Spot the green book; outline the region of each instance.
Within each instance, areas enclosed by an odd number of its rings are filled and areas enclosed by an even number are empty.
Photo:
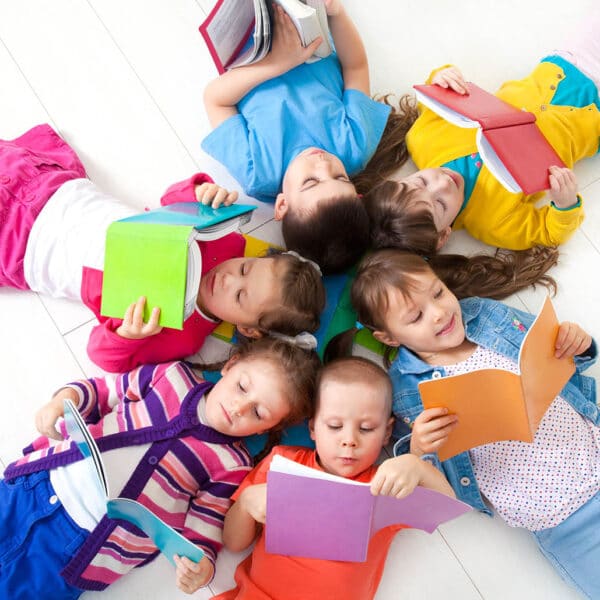
[[[234,231],[250,219],[250,213],[257,207],[250,205],[233,205],[216,209],[194,202],[186,202],[169,205],[112,223],[107,230],[101,308],[101,315],[110,317],[123,318],[127,307],[144,295],[147,300],[143,317],[146,322],[154,306],[161,309],[159,325],[182,330],[184,320],[192,314],[195,308],[202,267],[202,257],[196,240],[211,240],[220,238]]]

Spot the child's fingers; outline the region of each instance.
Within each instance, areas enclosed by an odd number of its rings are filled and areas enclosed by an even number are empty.
[[[132,323],[134,311],[137,303],[135,302],[131,304],[130,304],[126,310],[125,314],[123,318],[123,324],[129,325]]]
[[[320,36],[319,36],[309,44],[306,48],[306,54],[311,57],[318,48],[324,39]]]
[[[141,330],[144,322],[143,320],[144,308],[146,300],[145,296],[141,296],[135,304],[132,317],[132,324],[135,329]]]
[[[159,325],[160,311],[160,307],[153,307],[148,323],[143,325],[143,332],[148,336],[154,335],[158,333],[162,330],[162,326]]]
[[[227,197],[224,202],[224,206],[229,206],[237,201],[239,195],[237,191],[231,191],[227,196]]]

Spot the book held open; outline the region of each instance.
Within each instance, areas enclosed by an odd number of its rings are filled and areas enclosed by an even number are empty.
[[[86,493],[96,495],[101,502],[106,504],[108,517],[115,519],[124,519],[139,527],[155,544],[171,563],[175,566],[173,555],[184,556],[195,562],[200,561],[204,555],[203,551],[137,501],[125,498],[111,498],[107,479],[99,448],[74,404],[68,399],[64,400],[64,417],[66,429],[70,437],[77,445],[86,460],[90,460],[89,464],[94,473],[93,480],[96,484],[93,489],[87,489]]]
[[[271,0],[218,0],[208,17],[199,28],[219,73],[237,67],[251,64],[264,58],[270,50],[273,36],[273,18]],[[307,46],[318,37],[322,37],[322,41],[311,60],[316,60],[331,54],[332,48],[329,38],[329,29],[324,0],[274,0],[290,17],[299,33],[303,46]]]
[[[417,100],[425,106],[449,122],[459,127],[468,128],[478,128],[476,136],[476,144],[484,163],[489,170],[507,190],[513,193],[522,192],[526,194],[532,194],[549,188],[549,166],[566,166],[535,124],[536,118],[533,113],[515,107],[472,83],[468,82],[468,94],[460,94],[451,89],[435,85],[415,85]]]
[[[141,296],[146,296],[144,320],[148,319],[153,307],[157,306],[161,309],[159,325],[182,330],[184,320],[190,316],[195,309],[203,260],[196,240],[208,241],[220,238],[236,230],[250,219],[250,214],[256,207],[251,205],[235,204],[214,209],[196,202],[182,202],[168,205],[114,222],[107,229],[101,308],[101,315],[123,319],[127,307]]]
[[[546,297],[543,307],[523,340],[519,354],[519,373],[491,368],[419,382],[419,390],[424,408],[447,407],[450,413],[458,415],[458,422],[436,454],[443,461],[476,446],[503,440],[514,440],[532,442],[540,422],[549,406],[575,372],[575,366],[572,358],[555,358],[555,343],[559,324],[550,299]]]
[[[400,499],[389,496],[372,496],[369,483],[363,483],[340,477],[299,464],[280,455],[274,455],[267,478],[266,550],[272,553],[330,560],[361,562],[366,560],[370,538],[379,530],[390,525],[402,524],[431,533],[441,524],[472,510],[469,505],[433,490],[419,486],[407,497]]]

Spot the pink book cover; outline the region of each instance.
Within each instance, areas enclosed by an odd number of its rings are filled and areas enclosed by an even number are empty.
[[[417,487],[407,498],[399,499],[388,496],[372,496],[369,485],[326,474],[298,464],[277,455],[267,478],[267,516],[265,530],[267,551],[285,555],[332,560],[362,562],[366,559],[370,539],[379,530],[389,525],[402,524],[432,533],[440,524],[473,510],[469,505],[427,488]],[[310,473],[304,476],[272,469],[287,468],[287,463],[292,463],[291,470]]]

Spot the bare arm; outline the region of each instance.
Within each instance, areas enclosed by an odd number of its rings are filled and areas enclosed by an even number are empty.
[[[326,0],[329,25],[334,42],[337,54],[341,64],[344,84],[344,89],[355,89],[361,91],[367,95],[370,95],[369,71],[367,57],[364,45],[356,27],[346,12],[340,0]]]
[[[284,73],[304,62],[312,55],[322,40],[319,38],[305,48],[302,46],[298,32],[287,14],[278,6],[274,6],[274,32],[272,49],[264,59],[254,64],[229,70],[208,84],[204,93],[204,104],[212,127],[216,127],[230,117],[238,113],[236,105],[247,93],[260,84]]]
[[[223,533],[223,541],[226,548],[234,552],[238,552],[248,547],[258,535],[266,518],[266,484],[257,484],[246,487],[240,495],[238,499],[227,512],[225,519]]]

